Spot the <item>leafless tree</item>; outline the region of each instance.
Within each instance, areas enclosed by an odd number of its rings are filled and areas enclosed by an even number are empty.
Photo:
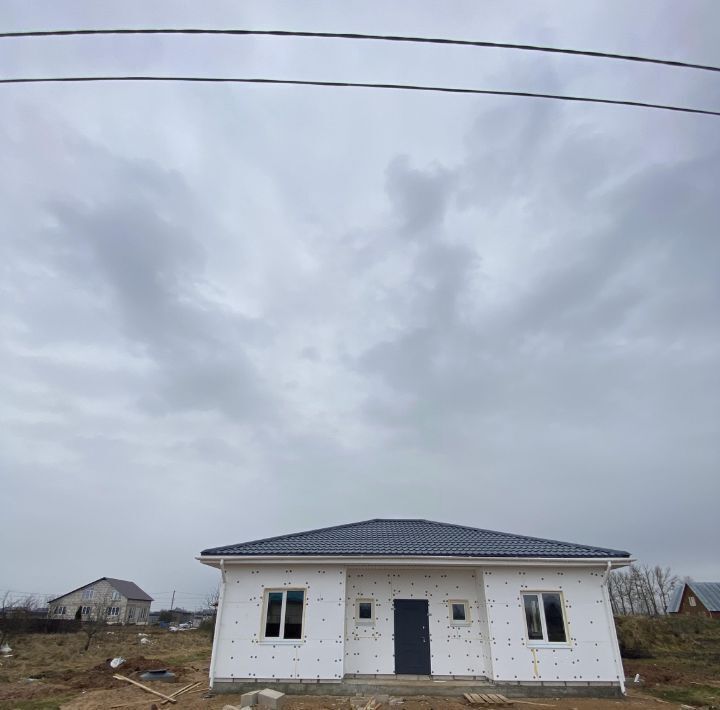
[[[81,615],[81,630],[85,634],[86,640],[83,651],[88,650],[94,637],[107,626],[110,617],[113,602],[109,595],[107,595],[84,605],[89,609],[89,613]]]
[[[621,570],[612,573],[608,585],[608,589],[613,610],[616,615],[639,615],[658,616],[667,613],[671,594],[678,582],[678,578],[674,575],[668,567],[637,565],[633,564]]]
[[[213,590],[206,595],[204,602],[206,609],[210,609],[217,610],[218,605],[219,601],[219,592],[220,594],[219,586],[216,586]]]
[[[10,592],[6,592],[3,596],[0,609],[0,647],[7,643],[12,635],[25,632],[27,628],[31,612],[38,608],[38,601],[36,597],[32,595],[28,595],[23,598],[14,597]]]
[[[679,578],[670,571],[672,570],[668,567],[663,568],[657,565],[653,568],[654,584],[658,594],[663,614],[667,614],[671,594],[676,588],[680,582]]]

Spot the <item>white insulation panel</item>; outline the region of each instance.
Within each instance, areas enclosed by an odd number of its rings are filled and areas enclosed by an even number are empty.
[[[409,567],[377,567],[301,564],[291,567],[260,563],[256,567],[228,565],[218,627],[213,677],[217,680],[263,679],[340,681],[344,675],[394,675],[394,624],[393,599],[428,599],[432,676],[485,677],[500,682],[620,682],[622,668],[603,581],[605,570],[601,567],[558,566],[421,568]],[[262,636],[263,601],[266,589],[301,588],[307,590],[302,642],[263,641]],[[567,644],[530,644],[527,639],[522,592],[561,592],[569,636]],[[449,601],[467,601],[470,612],[469,624],[457,626],[451,622]],[[374,600],[374,622],[359,623],[355,612],[357,599]]]
[[[453,676],[489,676],[487,623],[481,583],[477,583],[475,570],[471,568],[442,569],[364,568],[348,568],[346,588],[346,603],[345,674],[394,674],[394,599],[427,599],[429,611],[431,669],[432,675]],[[470,613],[470,623],[466,625],[451,625],[449,600],[468,601]],[[375,604],[375,624],[360,623],[356,620],[355,608],[357,599],[372,599]]]
[[[344,567],[300,565],[291,567],[271,565],[260,565],[255,568],[245,566],[227,569],[218,634],[214,670],[214,679],[288,679],[340,680],[343,675],[345,572]],[[304,622],[304,640],[300,642],[274,642],[262,640],[262,618],[265,589],[280,590],[284,588],[306,589],[306,604]]]
[[[622,669],[615,637],[611,629],[612,618],[607,607],[603,582],[605,570],[601,568],[551,567],[496,567],[484,571],[484,583],[487,605],[492,658],[493,676],[496,681],[593,682],[619,682]],[[567,644],[550,644],[532,646],[527,639],[523,604],[521,594],[525,592],[558,591],[562,593],[569,637]]]

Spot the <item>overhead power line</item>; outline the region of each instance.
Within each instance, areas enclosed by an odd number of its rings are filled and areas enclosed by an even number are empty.
[[[74,83],[107,82],[166,82],[221,83],[310,86],[330,88],[358,88],[479,95],[487,95],[546,99],[571,102],[616,105],[663,110],[677,112],[720,116],[720,111],[636,101],[550,94],[544,93],[438,86],[402,84],[279,79],[185,76],[72,76],[67,77],[9,78],[0,79],[0,84]]]
[[[0,38],[19,38],[63,36],[112,35],[222,35],[288,37],[357,40],[448,45],[515,50],[561,54],[653,64],[709,71],[720,72],[720,67],[709,65],[635,55],[524,44],[413,36],[386,35],[278,30],[175,28],[117,28],[107,29],[43,30],[0,33]]]

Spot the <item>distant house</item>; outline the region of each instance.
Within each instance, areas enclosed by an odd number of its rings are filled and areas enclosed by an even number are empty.
[[[198,560],[222,571],[209,683],[214,690],[241,691],[273,684],[286,692],[353,693],[365,682],[406,694],[434,692],[483,692],[565,694],[621,694],[625,682],[606,584],[610,570],[630,564],[628,552],[428,521],[378,519],[203,550]]]
[[[703,582],[687,581],[676,590],[668,608],[668,613],[699,615],[720,618],[720,582]]]
[[[48,618],[57,619],[73,619],[78,618],[85,620],[103,618],[109,623],[146,625],[148,621],[150,606],[153,599],[133,582],[119,579],[103,577],[49,601],[48,606]]]

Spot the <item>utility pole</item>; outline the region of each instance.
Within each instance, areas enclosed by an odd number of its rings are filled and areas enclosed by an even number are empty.
[[[176,590],[173,590],[171,602],[169,611],[172,611],[174,605],[175,591]]]

